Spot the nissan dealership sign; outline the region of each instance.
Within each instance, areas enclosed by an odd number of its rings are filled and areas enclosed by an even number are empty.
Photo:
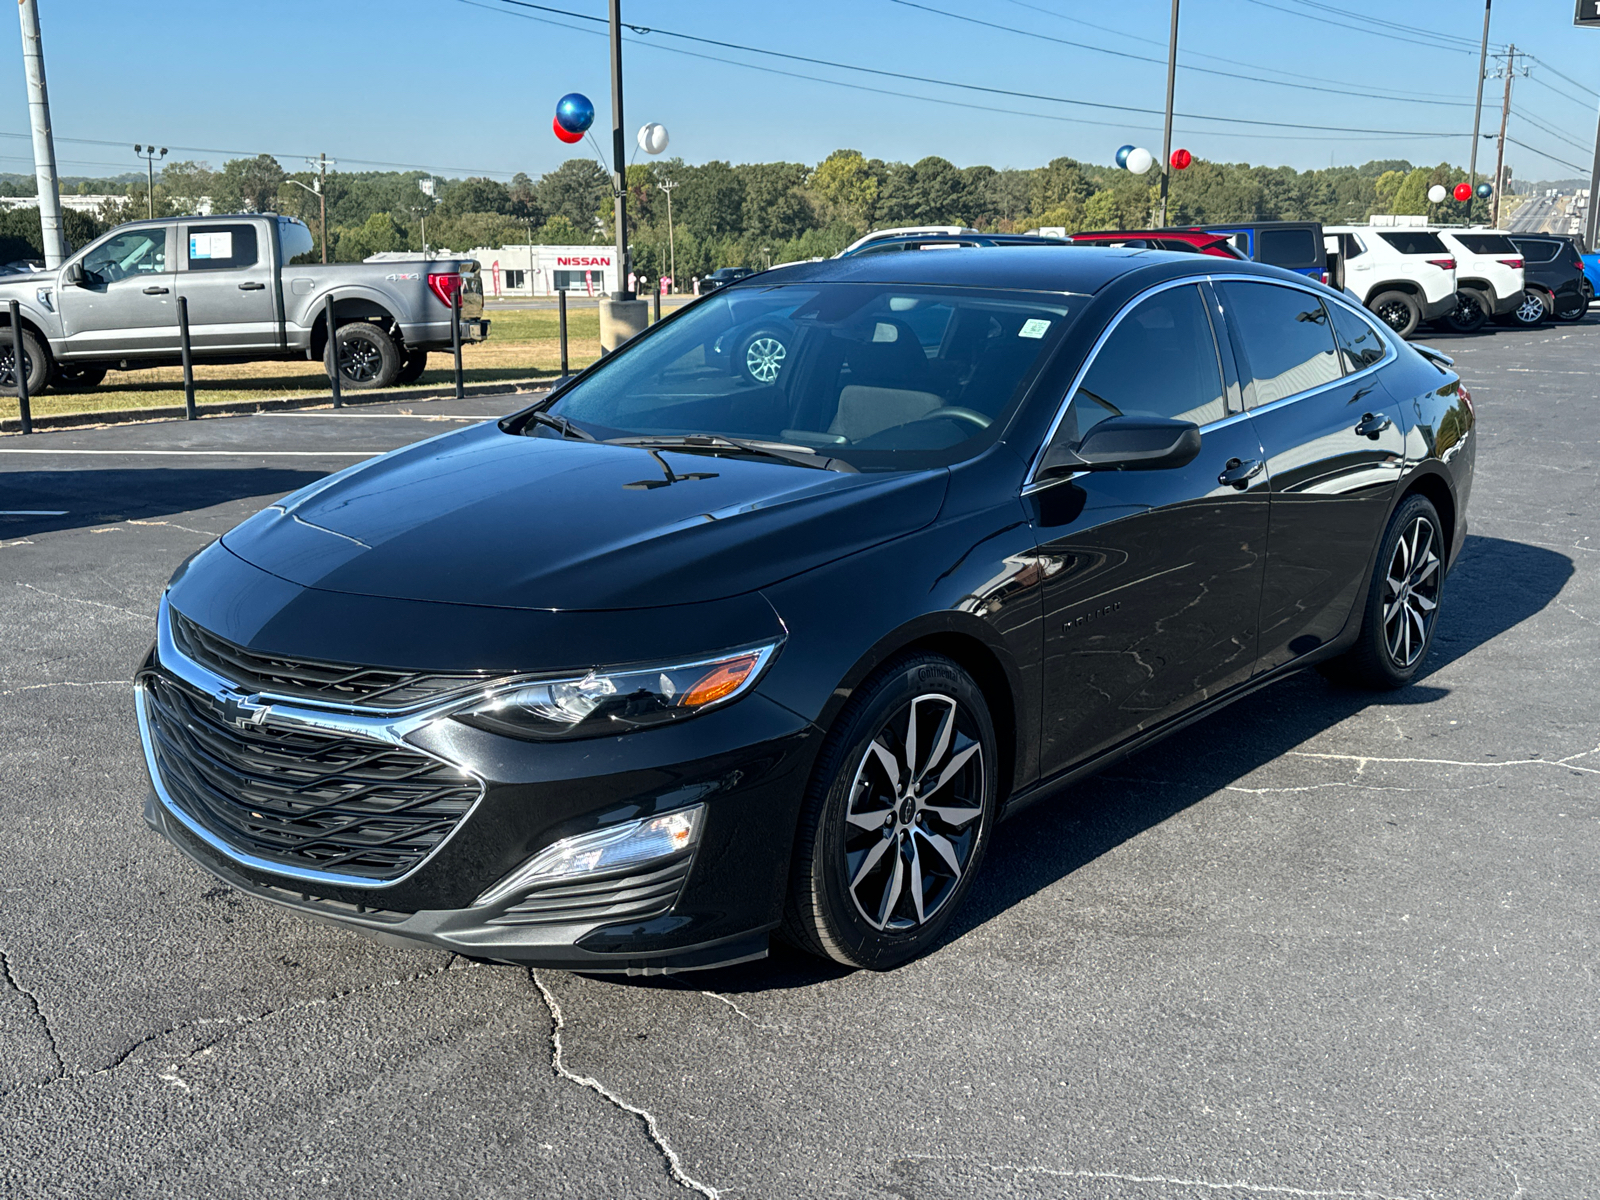
[[[498,263],[499,279],[489,279],[499,284],[493,295],[520,295],[551,296],[565,290],[569,296],[599,296],[618,290],[614,251],[602,247],[526,245],[513,245],[475,249],[469,253],[488,271],[491,264]]]

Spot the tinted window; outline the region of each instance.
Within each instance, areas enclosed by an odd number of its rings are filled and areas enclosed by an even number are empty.
[[[250,224],[187,226],[187,270],[194,271],[228,269],[252,266],[258,261],[256,228]]]
[[[1538,263],[1553,261],[1562,248],[1562,244],[1551,240],[1518,238],[1511,240],[1516,249],[1527,262]]]
[[[109,283],[135,275],[164,272],[166,268],[166,232],[164,228],[134,229],[117,235],[86,253],[82,263],[86,275],[101,283]]]
[[[1308,267],[1322,265],[1313,229],[1307,228],[1291,228],[1287,229],[1263,229],[1258,231],[1258,261],[1284,267]]]
[[[1245,354],[1241,369],[1254,383],[1255,405],[1264,405],[1341,378],[1328,316],[1317,297],[1297,289],[1266,284],[1232,282],[1220,285],[1230,325]]]
[[[1472,254],[1498,256],[1515,256],[1516,249],[1511,240],[1503,235],[1469,234],[1464,233],[1453,235],[1455,240],[1465,249]]]
[[[1366,252],[1364,247],[1356,235],[1346,233],[1338,235],[1340,250],[1347,261]]]
[[[569,389],[551,409],[600,438],[709,434],[787,444],[842,459],[861,469],[896,469],[958,461],[995,439],[1035,372],[1054,350],[1079,302],[1078,296],[881,284],[824,283],[745,287],[718,293],[644,336]]]
[[[1403,254],[1432,254],[1446,257],[1450,252],[1437,235],[1429,231],[1411,230],[1379,231],[1377,236]]]
[[[1383,359],[1385,352],[1385,341],[1371,324],[1353,311],[1338,303],[1330,303],[1325,306],[1331,315],[1335,337],[1346,372],[1354,372],[1375,365]]]
[[[1121,320],[1099,351],[1075,393],[1059,436],[1075,447],[1098,422],[1119,415],[1154,416],[1184,420],[1203,425],[1227,416],[1215,342],[1199,289],[1185,286],[1162,291],[1140,303]]]

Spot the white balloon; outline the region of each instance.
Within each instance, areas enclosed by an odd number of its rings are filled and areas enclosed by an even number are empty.
[[[1142,175],[1148,172],[1154,164],[1153,154],[1148,150],[1143,148],[1136,148],[1128,154],[1126,161],[1126,167],[1133,174]]]
[[[1448,194],[1447,190],[1443,185],[1435,184],[1428,189],[1427,196],[1428,200],[1433,203],[1439,203],[1443,202]]]
[[[637,136],[638,146],[648,154],[653,155],[660,154],[667,147],[669,140],[668,131],[664,126],[658,123],[648,123],[640,128]]]

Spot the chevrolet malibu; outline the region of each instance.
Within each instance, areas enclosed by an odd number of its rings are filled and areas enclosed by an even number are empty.
[[[137,717],[152,785],[145,812],[151,827],[232,888],[319,920],[480,958],[592,971],[653,974],[761,958],[772,935],[845,964],[888,969],[936,945],[960,907],[1001,818],[1255,690],[1311,665],[1354,686],[1401,688],[1421,669],[1438,626],[1444,579],[1462,547],[1475,451],[1473,401],[1444,356],[1405,343],[1338,293],[1274,267],[1156,251],[1043,246],[830,259],[740,281],[686,308],[520,413],[395,451],[324,479],[262,510],[180,567],[160,600],[156,643],[137,675]],[[782,364],[766,379],[727,370],[716,345],[770,310],[793,330]]]

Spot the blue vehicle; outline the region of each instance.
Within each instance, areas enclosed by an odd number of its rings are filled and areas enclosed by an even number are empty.
[[[1600,253],[1582,253],[1581,258],[1583,266],[1583,276],[1582,285],[1586,300],[1592,303],[1596,294],[1600,289]]]
[[[1274,222],[1247,222],[1194,226],[1189,228],[1224,234],[1245,257],[1253,261],[1280,267],[1315,279],[1325,284],[1329,282],[1327,255],[1323,240],[1322,226],[1316,221],[1278,221]]]

